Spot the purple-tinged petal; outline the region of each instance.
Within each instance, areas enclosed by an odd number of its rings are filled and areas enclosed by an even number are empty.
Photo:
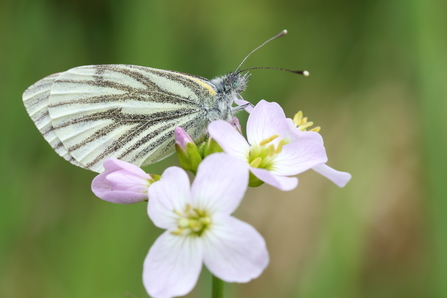
[[[233,116],[233,121],[229,124],[231,124],[237,129],[240,134],[242,134],[242,128],[240,124],[239,119],[235,116]]]
[[[276,156],[273,167],[270,171],[274,174],[281,175],[295,175],[323,163],[327,162],[327,158],[324,146],[317,142],[310,140],[302,140],[304,141],[291,143],[284,146],[281,153]]]
[[[240,106],[248,104],[245,108],[245,111],[249,113],[251,113],[253,109],[253,107],[250,102],[246,101],[247,100],[239,99],[236,98],[232,101],[239,106]]]
[[[142,170],[142,169],[137,166],[121,160],[113,158],[110,158],[105,161],[104,161],[103,165],[104,167],[106,172],[111,172],[116,171],[122,169],[136,176],[138,176],[142,178],[148,178],[148,174]]]
[[[175,139],[175,143],[179,145],[183,150],[186,150],[186,145],[189,143],[193,143],[194,145],[194,142],[190,136],[186,132],[182,127],[176,127],[174,131]]]
[[[277,134],[281,135],[284,128],[285,115],[283,110],[278,104],[274,102],[270,103],[262,99],[254,108],[249,117],[247,123],[247,136],[248,142],[252,145],[258,144],[265,139]]]
[[[210,135],[211,135],[227,154],[237,157],[243,160],[248,160],[248,154],[250,149],[249,145],[245,139],[232,125],[225,121],[221,120],[217,120],[209,124],[208,129]]]
[[[145,193],[141,192],[123,191],[112,191],[108,188],[109,186],[104,176],[97,175],[92,182],[92,190],[95,195],[103,200],[114,203],[121,204],[130,204],[137,203],[143,201],[148,201],[148,196],[147,192]]]
[[[118,170],[111,173],[106,176],[107,181],[110,183],[111,189],[118,191],[127,191],[145,193],[147,194],[148,188],[150,184],[148,180],[150,179],[149,174],[144,178],[139,177],[141,176],[136,176],[124,170]]]
[[[243,197],[247,187],[249,172],[247,163],[237,158],[224,153],[216,153],[209,156],[200,164],[197,175],[191,188],[192,201],[195,208],[202,210],[206,210],[212,215],[217,213],[230,214],[235,211]]]
[[[101,195],[96,193],[94,194],[103,200],[113,203],[122,204],[132,204],[137,203],[148,200],[148,196],[147,193],[138,193],[126,191],[115,191],[111,192],[107,192]]]
[[[213,222],[212,230],[203,237],[204,253],[204,262],[208,269],[217,277],[227,282],[247,282],[259,276],[269,263],[269,257],[265,242],[263,238],[252,226],[233,217],[230,216],[221,218],[217,222]]]
[[[124,204],[130,204],[148,200],[147,192],[150,184],[151,176],[136,166],[116,159],[107,159],[104,163],[105,172],[101,173],[93,179],[91,187],[94,194],[104,200],[115,203]]]
[[[302,131],[296,127],[293,123],[292,119],[286,118],[288,128],[287,131],[287,138],[291,140],[292,141],[300,141],[303,139],[310,139],[318,142],[322,144],[323,145],[324,144],[322,136],[317,132],[313,131]]]
[[[201,270],[203,257],[203,249],[201,243],[194,237],[185,237],[174,235],[169,231],[166,231],[157,239],[150,249],[148,254],[144,262],[143,277],[144,286],[151,297],[158,298],[169,298],[175,296],[181,296],[185,295],[191,291],[195,285],[199,276]]]
[[[255,168],[250,168],[250,171],[258,178],[262,181],[272,186],[284,191],[289,191],[295,188],[298,184],[298,179],[295,177],[287,177],[273,174],[273,173],[265,169]]]
[[[149,189],[149,195],[150,199],[148,205],[148,215],[156,226],[160,228],[168,229],[176,226],[178,217],[175,212],[180,212],[184,210],[186,205],[191,202],[190,186],[189,179],[185,171],[177,167],[170,167],[164,171],[159,181],[154,182]]]
[[[95,177],[92,182],[91,189],[92,187],[92,192],[98,197],[104,200],[104,195],[108,193],[111,189],[109,181],[106,179],[109,174],[108,172],[103,172]]]
[[[315,171],[320,174],[324,176],[340,187],[344,187],[350,180],[352,176],[349,173],[345,172],[338,171],[330,167],[325,164],[322,164],[311,168]]]

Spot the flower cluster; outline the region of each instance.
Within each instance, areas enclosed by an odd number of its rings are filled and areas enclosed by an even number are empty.
[[[148,200],[148,215],[156,226],[166,230],[153,244],[144,262],[143,282],[150,296],[161,298],[185,295],[193,289],[204,263],[214,276],[226,282],[247,282],[261,274],[268,264],[269,256],[264,239],[252,226],[231,216],[241,202],[248,186],[255,187],[265,183],[284,191],[290,191],[298,185],[298,179],[294,176],[307,170],[312,169],[326,177],[342,188],[352,178],[349,173],[337,171],[326,165],[327,158],[322,137],[318,132],[320,127],[312,128],[313,124],[299,111],[293,119],[286,118],[284,111],[278,104],[261,101],[254,107],[248,107],[249,115],[246,131],[247,139],[242,134],[242,130],[236,117],[231,124],[221,120],[212,122],[208,127],[209,137],[197,145],[181,127],[175,129],[176,149],[181,167],[170,167],[160,176],[146,173],[138,167],[116,159],[109,159],[104,164],[105,171],[92,181],[92,191],[101,199],[115,203],[128,204]],[[196,175],[191,186],[185,169]]]

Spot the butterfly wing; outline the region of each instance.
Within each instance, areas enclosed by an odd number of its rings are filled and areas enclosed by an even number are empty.
[[[45,139],[60,156],[74,164],[82,167],[82,165],[74,159],[62,143],[54,131],[48,109],[48,100],[50,95],[50,91],[55,79],[61,74],[57,73],[46,77],[40,80],[31,86],[24,92],[23,97],[24,104],[27,111],[33,121]]]
[[[28,112],[38,128],[57,153],[74,164],[98,172],[103,171],[102,163],[105,159],[112,157],[127,161],[138,166],[143,166],[161,160],[173,152],[174,139],[173,134],[175,127],[182,126],[195,140],[204,134],[208,121],[204,106],[215,99],[215,92],[205,81],[197,77],[169,71],[130,65],[94,65],[77,67],[64,72],[52,75],[37,82],[25,91],[23,98]]]

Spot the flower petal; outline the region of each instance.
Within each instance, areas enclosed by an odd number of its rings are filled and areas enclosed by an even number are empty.
[[[245,139],[232,125],[225,121],[221,120],[217,120],[209,124],[208,129],[209,133],[217,142],[227,154],[237,157],[246,161],[248,158],[248,154],[250,149],[249,145]]]
[[[124,204],[131,204],[149,200],[148,199],[147,188],[149,186],[147,180],[141,182],[143,183],[138,189],[138,191],[126,190],[113,190],[110,182],[108,179],[109,176],[114,174],[106,171],[100,174],[93,179],[91,187],[92,191],[95,195],[103,200],[108,201],[113,203]],[[138,180],[142,178],[137,177]]]
[[[285,127],[284,122],[286,118],[283,109],[277,103],[273,102],[271,103],[264,100],[261,100],[254,108],[249,117],[247,123],[247,136],[248,142],[252,145],[259,144],[263,140],[277,134],[281,135],[282,131]]]
[[[114,192],[109,192],[105,193],[101,196],[94,194],[96,195],[100,198],[106,201],[119,204],[132,204],[148,200],[148,194],[146,193],[140,193],[128,191],[112,191]]]
[[[295,175],[323,163],[327,162],[327,158],[324,147],[321,143],[311,140],[305,139],[299,142],[295,142],[285,145],[280,153],[275,159],[272,173],[280,175]]]
[[[262,181],[281,190],[285,191],[289,191],[295,188],[298,184],[298,179],[295,177],[288,177],[277,175],[265,169],[255,168],[250,168],[250,171],[258,178]]]
[[[310,139],[318,142],[322,144],[323,145],[324,144],[322,136],[317,132],[313,131],[302,131],[296,127],[293,123],[292,119],[286,118],[287,123],[288,127],[288,132],[287,137],[288,137],[293,141],[299,141],[303,139],[303,138],[308,139]]]
[[[325,164],[321,164],[314,167],[312,169],[318,173],[324,176],[340,187],[344,187],[350,180],[352,176],[349,173],[345,172],[338,171],[330,167]]]
[[[224,153],[216,153],[207,157],[200,165],[195,179],[191,188],[192,199],[194,207],[202,210],[206,210],[212,214],[219,213],[231,214],[237,207],[241,201],[247,188],[249,173],[247,163],[237,158]]]
[[[235,116],[233,116],[233,120],[230,124],[234,126],[241,135],[242,133],[242,128],[240,124],[239,119]]]
[[[105,178],[110,174],[107,172],[103,172],[95,177],[92,182],[91,189],[92,187],[92,192],[98,197],[102,199],[104,199],[103,197],[106,193],[110,192],[110,185],[109,181]]]
[[[196,283],[202,267],[203,249],[200,241],[193,237],[185,237],[171,234],[168,230],[157,239],[150,249],[148,254],[144,262],[143,277],[144,286],[151,297],[162,298],[166,298],[176,296],[182,296],[188,293],[192,290]]]
[[[177,216],[174,211],[183,211],[185,207],[191,200],[189,179],[185,171],[177,167],[171,167],[166,169],[162,175],[160,180],[153,183],[149,188],[149,192],[148,215],[157,227],[167,229],[177,225]]]
[[[112,190],[140,192],[147,193],[148,188],[150,184],[149,181],[149,174],[145,179],[130,173],[122,169],[121,169],[108,174],[106,179],[110,184]]]
[[[121,160],[113,158],[108,158],[103,164],[106,172],[118,171],[117,170],[123,169],[127,171],[136,176],[146,179],[150,178],[149,177],[147,173],[137,166]]]
[[[245,111],[249,113],[251,113],[253,109],[253,107],[250,102],[247,101],[242,99],[234,98],[233,102],[239,106],[249,104],[249,105],[245,107]]]
[[[212,229],[203,237],[204,253],[204,262],[208,269],[217,277],[227,282],[247,282],[259,276],[267,266],[269,261],[269,257],[265,242],[263,238],[252,226],[233,217],[230,216],[221,218],[219,222],[213,223]]]

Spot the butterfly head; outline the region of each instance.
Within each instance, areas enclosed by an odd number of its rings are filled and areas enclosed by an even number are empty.
[[[248,77],[251,76],[247,73],[241,74],[243,73],[239,72],[231,72],[226,75],[214,78],[209,82],[214,86],[216,93],[216,97],[215,106],[211,110],[209,116],[211,121],[220,119],[228,121],[232,121],[233,117],[232,109],[231,107],[235,98],[241,98],[240,93],[246,89],[247,85]]]
[[[229,95],[235,95],[239,94],[246,89],[247,85],[248,79],[250,75],[249,73],[242,74],[238,71],[239,72],[232,72],[227,74],[223,76],[217,77],[211,80],[211,83],[215,86],[217,93]]]
[[[233,113],[237,112],[245,108],[242,106],[232,108],[233,101],[236,99],[242,99],[240,93],[246,89],[248,80],[250,76],[249,70],[256,69],[275,69],[290,72],[307,76],[310,74],[306,71],[297,71],[283,68],[271,67],[251,67],[240,70],[240,68],[249,56],[269,42],[287,34],[287,30],[284,30],[275,36],[269,39],[253,50],[244,58],[235,71],[231,72],[226,75],[214,78],[210,82],[216,92],[216,100],[212,107],[208,111],[209,120],[212,121],[219,119],[225,120],[231,122],[233,119]]]

